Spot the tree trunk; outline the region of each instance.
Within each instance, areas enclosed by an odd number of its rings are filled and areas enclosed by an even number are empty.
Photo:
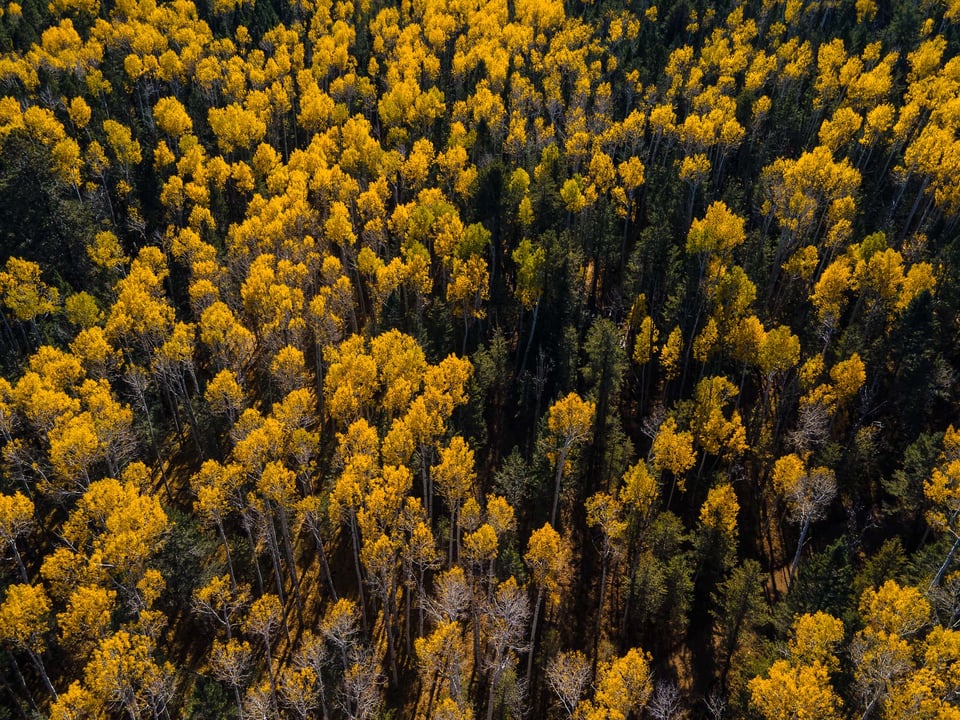
[[[803,523],[797,547],[790,569],[789,580],[788,585],[792,584],[796,571],[809,530],[811,522],[810,518],[806,518]]]
[[[32,661],[40,674],[44,684],[54,701],[58,700],[58,695],[46,671],[39,653],[32,650],[28,650],[28,653]]]
[[[272,661],[272,651],[268,633],[264,635],[264,640],[268,664],[268,668],[270,683],[271,699],[273,710],[277,717],[279,717],[279,707],[277,697],[275,676]]]
[[[541,605],[543,600],[544,590],[540,588],[535,602],[531,627],[526,675],[526,686],[529,690],[532,677],[534,656],[535,654],[538,625]]]
[[[938,586],[942,581],[945,576],[950,565],[958,550],[960,550],[960,534],[957,538],[935,577],[930,586],[932,588]]]
[[[598,659],[598,648],[600,635],[602,627],[603,613],[605,599],[606,581],[608,566],[608,558],[606,552],[601,563],[601,577],[599,603],[597,615],[596,627],[593,639],[592,665],[594,677],[596,673]]]
[[[242,701],[238,685],[232,683],[238,711],[238,720],[244,720]]]
[[[566,442],[561,451],[558,460],[555,481],[555,489],[552,507],[550,524],[556,530],[556,521],[564,467],[569,446]]]
[[[293,583],[293,589],[297,612],[298,622],[302,624],[302,620],[303,604],[300,592],[300,583],[293,551],[286,511],[278,502],[278,512],[280,519],[281,533]]]
[[[262,573],[260,568],[256,550],[256,545],[254,541],[249,518],[245,515],[242,523],[247,537],[250,548],[252,562],[256,573],[258,593],[262,595],[264,591],[264,587]]]
[[[228,570],[230,577],[232,590],[236,591],[237,587],[231,553],[229,547],[229,545],[221,519],[218,516],[216,523],[225,551]]]
[[[15,541],[10,543],[24,584],[29,584],[28,575]]]
[[[359,557],[360,553],[358,532],[355,515],[353,511],[350,512],[350,525],[354,564],[358,586],[359,602],[361,610],[361,616],[364,635],[365,637],[368,632],[367,614],[363,586],[363,580]]]

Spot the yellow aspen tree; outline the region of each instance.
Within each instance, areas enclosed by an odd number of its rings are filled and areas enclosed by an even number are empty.
[[[133,717],[139,717],[148,712],[156,716],[164,712],[173,695],[173,684],[174,668],[169,662],[159,666],[153,656],[156,647],[155,641],[147,635],[122,630],[105,639],[96,650],[84,670],[84,680],[89,691],[105,705],[117,705]]]
[[[431,473],[438,491],[447,503],[451,514],[448,544],[448,561],[452,564],[459,553],[459,511],[463,502],[471,495],[476,478],[474,452],[461,436],[453,437],[448,445],[440,450],[440,462],[431,468]]]
[[[664,373],[664,377],[669,381],[675,379],[679,374],[679,365],[683,347],[682,336],[682,332],[679,327],[675,327],[670,333],[660,352],[660,363]]]
[[[78,681],[74,681],[66,691],[58,695],[57,700],[50,705],[49,716],[51,720],[82,720],[86,718],[101,717],[103,710],[102,706],[92,694]]]
[[[68,598],[64,612],[56,614],[60,642],[70,650],[76,659],[89,657],[92,652],[111,632],[114,612],[116,608],[116,592],[102,587],[86,585],[75,588]]]
[[[339,422],[348,425],[359,418],[361,414],[370,404],[378,387],[377,367],[373,358],[368,354],[362,337],[355,335],[347,339],[336,348],[330,347],[325,350],[324,357],[327,367],[324,380],[324,405],[330,416]]]
[[[792,519],[801,526],[797,549],[790,567],[790,579],[793,579],[811,524],[823,517],[827,508],[836,495],[837,487],[834,471],[824,467],[807,469],[803,461],[795,454],[789,454],[778,459],[773,467],[772,480],[775,491],[786,503]]]
[[[597,671],[596,688],[593,701],[582,701],[577,709],[578,716],[588,720],[602,720],[606,718],[625,718],[633,714],[639,714],[647,703],[653,690],[648,655],[638,648],[633,648],[622,656],[601,664]]]
[[[462,354],[466,355],[467,342],[471,320],[481,319],[486,316],[482,304],[489,299],[489,271],[487,262],[482,255],[472,254],[465,258],[454,257],[452,263],[451,280],[447,287],[446,298],[463,318],[464,324],[464,336]]]
[[[232,583],[236,584],[231,552],[225,528],[226,515],[232,510],[240,509],[243,504],[240,494],[242,479],[242,470],[239,465],[231,464],[226,467],[214,460],[207,460],[202,465],[199,471],[190,478],[190,485],[197,497],[192,507],[204,525],[212,525],[216,528],[224,548],[227,566]],[[256,553],[250,534],[251,553]],[[259,579],[259,566],[254,563]]]
[[[346,523],[350,531],[355,571],[359,588],[361,615],[366,629],[366,614],[363,587],[363,575],[360,562],[361,542],[358,515],[373,481],[380,472],[379,457],[379,439],[375,429],[361,418],[350,425],[346,433],[338,434],[338,456],[343,469],[336,481],[330,497],[329,511],[332,521],[341,524]]]
[[[737,396],[737,388],[726,378],[721,375],[702,379],[695,390],[696,404],[691,425],[695,442],[707,453],[715,455],[722,454],[726,457],[735,457],[747,450],[746,435],[739,412],[735,410],[731,411],[729,421],[723,414],[723,409]]]
[[[247,401],[246,395],[235,373],[227,368],[217,373],[207,384],[204,394],[204,398],[213,413],[227,416],[231,427],[237,420]]]
[[[393,329],[372,339],[370,345],[370,352],[377,367],[379,384],[383,389],[383,395],[380,404],[388,417],[397,417],[405,410],[416,393],[421,389],[427,364],[423,350],[414,338]]]
[[[629,524],[623,518],[623,508],[617,497],[601,491],[594,494],[587,498],[585,505],[588,527],[599,529],[600,537],[601,579],[596,623],[593,644],[593,655],[596,659],[600,638],[602,633],[608,574],[613,571],[613,564],[622,547]]]
[[[17,546],[17,540],[31,529],[34,523],[34,505],[32,501],[20,492],[18,491],[11,495],[0,494],[0,540],[5,548],[9,547],[12,551],[18,567],[23,583],[29,583],[27,572]]]
[[[243,632],[260,639],[264,645],[270,682],[270,694],[273,710],[277,712],[276,682],[272,652],[272,638],[278,628],[285,623],[284,611],[279,598],[272,594],[264,594],[251,604],[243,623]]]
[[[571,552],[569,546],[549,523],[533,532],[530,537],[524,559],[531,572],[533,582],[538,592],[534,603],[529,644],[526,676],[528,684],[532,675],[541,607],[546,599],[550,607],[555,605],[560,601],[561,590],[567,581],[570,573]]]
[[[41,656],[45,648],[44,633],[49,629],[50,602],[42,585],[16,584],[8,587],[3,601],[0,605],[0,640],[26,653],[36,668],[53,700],[57,700],[57,694],[47,673]]]
[[[307,720],[318,707],[318,698],[316,689],[318,678],[316,671],[309,667],[297,667],[286,666],[281,672],[279,691],[283,705],[290,709],[295,715],[303,720]]]
[[[595,404],[590,401],[585,401],[575,393],[571,393],[557,401],[549,408],[547,424],[550,435],[551,451],[549,457],[555,465],[555,483],[550,522],[551,526],[556,524],[563,478],[571,472],[568,466],[570,456],[576,446],[588,440],[591,434],[595,412]]]
[[[229,575],[222,575],[212,577],[207,584],[195,589],[193,593],[192,607],[198,614],[209,617],[224,628],[227,640],[231,640],[233,621],[234,617],[240,613],[249,602],[250,598],[249,588],[244,585],[237,586]]]
[[[931,621],[931,605],[917,588],[900,585],[891,579],[878,588],[868,588],[861,597],[858,611],[865,627],[853,638],[851,652],[855,667],[854,680],[866,715],[878,707],[884,711],[884,717],[893,717],[887,714],[892,697],[898,694],[895,690],[916,669],[913,644],[916,634]]]
[[[838,645],[843,640],[844,630],[841,621],[823,612],[805,614],[795,618],[788,647],[789,658],[775,661],[765,677],[755,677],[748,685],[752,704],[766,720],[775,720],[804,717],[816,717],[828,720],[839,718],[842,704],[830,681],[830,674],[839,670],[839,663],[835,653]]]
[[[223,642],[214,639],[208,659],[210,671],[218,680],[228,683],[234,691],[239,717],[243,717],[243,704],[240,693],[240,689],[244,684],[249,675],[252,662],[252,649],[248,641],[240,641],[234,638]]]
[[[427,717],[431,716],[433,699],[437,697],[441,703],[445,699],[451,699],[458,707],[465,704],[464,693],[466,689],[467,651],[461,624],[455,620],[440,620],[429,635],[415,639],[415,651],[417,658],[419,674],[424,687],[429,689],[426,711]]]
[[[37,317],[52,313],[59,307],[60,299],[58,290],[44,283],[41,278],[41,267],[36,263],[15,257],[9,257],[0,276],[0,301],[16,320],[23,323],[29,323],[35,331]]]
[[[536,328],[540,305],[545,283],[546,253],[543,247],[533,245],[528,238],[523,238],[511,255],[516,267],[516,280],[515,293],[523,308],[528,312],[532,310],[531,325],[521,364],[521,368],[525,367],[525,362],[531,346]]]
[[[689,431],[679,431],[675,417],[669,417],[661,425],[653,442],[651,451],[653,469],[658,472],[666,470],[673,476],[675,486],[682,492],[686,489],[686,474],[694,465],[696,461],[696,452],[693,446],[693,434]]]
[[[930,505],[926,512],[926,521],[936,530],[950,534],[956,539],[932,582],[931,587],[940,585],[947,573],[960,546],[960,433],[951,425],[946,430],[943,440],[943,449],[939,465],[933,469],[929,478],[924,482],[923,491]]]
[[[740,507],[733,487],[729,484],[721,484],[710,489],[704,502],[701,507],[699,515],[700,522],[704,528],[714,531],[735,543],[737,536],[737,517]]]

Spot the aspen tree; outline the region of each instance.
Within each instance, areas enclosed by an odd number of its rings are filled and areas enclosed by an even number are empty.
[[[20,492],[18,491],[11,495],[0,494],[0,539],[5,547],[9,547],[12,551],[21,575],[21,579],[24,584],[29,582],[27,572],[17,546],[17,540],[32,528],[34,521],[34,505],[32,501]]]
[[[50,609],[50,601],[41,585],[16,584],[9,586],[0,607],[0,639],[27,654],[39,673],[47,690],[55,702],[57,694],[47,673],[41,656],[46,646],[43,636],[48,628]]]
[[[560,599],[561,588],[567,581],[570,570],[571,556],[569,546],[549,523],[531,533],[524,559],[531,570],[533,582],[538,592],[534,603],[529,644],[526,677],[528,687],[532,676],[533,664],[539,627],[540,610],[546,598],[550,607],[556,605]]]
[[[555,525],[557,520],[562,480],[570,471],[568,464],[570,455],[577,445],[587,440],[592,430],[595,407],[594,403],[582,400],[576,393],[571,393],[551,405],[548,415],[548,425],[554,449],[551,453],[551,459],[556,466],[554,494],[551,513],[550,524]]]

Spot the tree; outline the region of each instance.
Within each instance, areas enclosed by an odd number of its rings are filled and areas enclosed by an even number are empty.
[[[0,639],[18,649],[26,652],[35,666],[54,702],[57,698],[57,694],[47,673],[41,657],[46,644],[43,637],[49,626],[50,603],[42,585],[15,584],[8,587],[6,595],[0,607]]]
[[[767,720],[789,720],[810,717],[822,718],[828,720],[841,717],[839,713],[840,701],[830,684],[826,668],[821,664],[793,666],[785,660],[777,660],[764,678],[756,678],[750,683],[751,701],[761,715]]]
[[[533,582],[537,589],[537,593],[533,608],[527,663],[526,682],[529,687],[532,675],[541,606],[546,598],[551,605],[556,604],[560,598],[561,589],[567,580],[570,572],[571,555],[569,547],[551,525],[548,523],[531,534],[524,558],[531,571]]]
[[[59,292],[54,288],[47,285],[41,279],[41,267],[37,263],[15,257],[8,257],[4,267],[4,271],[0,271],[0,299],[5,309],[9,310],[17,321],[28,324],[36,331],[36,318],[53,312],[59,307]]]
[[[473,491],[476,475],[474,468],[474,452],[461,436],[453,437],[448,446],[440,450],[440,463],[431,468],[431,474],[437,486],[438,491],[447,503],[451,512],[448,557],[451,564],[459,553],[459,511],[462,504]]]
[[[530,330],[520,366],[521,371],[526,365],[526,359],[533,341],[545,282],[546,258],[546,253],[543,247],[533,245],[529,239],[523,238],[511,255],[517,268],[515,293],[523,308],[527,311],[533,310]]]
[[[835,476],[832,470],[822,467],[807,470],[799,457],[793,454],[780,457],[774,465],[772,477],[774,489],[785,501],[793,519],[801,525],[801,530],[797,548],[790,570],[790,580],[794,576],[810,526],[815,521],[823,517],[827,507],[836,495],[837,489]]]
[[[526,592],[517,584],[515,578],[511,577],[499,584],[484,615],[484,631],[490,651],[484,658],[489,671],[487,707],[487,720],[492,720],[496,706],[496,701],[503,674],[514,660],[513,654],[527,649],[526,634],[526,624],[530,615],[529,600]]]
[[[30,530],[33,524],[34,506],[31,500],[18,491],[12,495],[0,494],[0,541],[12,550],[24,584],[29,582],[27,572],[16,544],[18,538]]]
[[[747,450],[746,433],[739,412],[733,409],[729,414],[729,420],[725,417],[722,409],[736,398],[737,388],[726,378],[719,375],[702,379],[693,392],[696,404],[691,423],[691,429],[696,443],[707,453],[714,455],[722,454],[727,457],[735,457]]]
[[[489,271],[486,260],[480,255],[472,254],[465,258],[454,257],[452,261],[451,280],[447,286],[446,299],[464,319],[464,336],[461,354],[465,355],[471,320],[482,320],[486,313],[481,305],[489,299]]]
[[[841,701],[831,684],[829,674],[838,669],[838,662],[833,652],[843,637],[843,625],[839,620],[825,613],[819,612],[813,615],[803,615],[795,618],[789,647],[790,659],[775,661],[765,677],[755,677],[749,684],[752,704],[766,720],[793,719],[815,717],[827,719],[840,717]]]
[[[693,448],[693,434],[688,431],[679,431],[675,417],[669,417],[661,425],[654,439],[652,447],[652,463],[655,470],[659,472],[666,470],[670,472],[673,477],[674,487],[679,487],[681,492],[685,491],[686,485],[685,473],[691,469],[696,461],[696,454]]]
[[[244,632],[257,637],[263,642],[267,658],[267,665],[270,681],[270,694],[272,706],[275,713],[278,709],[275,673],[273,665],[272,648],[272,637],[281,624],[285,623],[283,608],[277,595],[265,594],[251,604],[243,624]]]
[[[75,588],[68,598],[65,611],[57,614],[57,623],[61,643],[70,649],[76,658],[88,657],[92,652],[111,632],[116,604],[117,592],[101,587],[86,585]]]
[[[748,679],[744,677],[750,670],[740,658],[751,653],[760,643],[759,630],[767,616],[767,605],[763,590],[764,572],[759,563],[753,560],[745,560],[731,571],[728,577],[718,584],[715,594],[715,606],[714,617],[719,636],[718,661],[720,672],[719,677],[721,688],[726,688],[731,696],[743,689]]]
[[[233,619],[249,602],[249,589],[245,586],[236,586],[228,575],[214,576],[206,585],[196,588],[193,593],[193,609],[200,614],[208,616],[224,628],[227,640],[231,640]]]
[[[611,564],[615,555],[621,547],[629,524],[621,518],[623,509],[617,498],[601,491],[588,497],[585,504],[587,526],[599,530],[601,538],[600,543],[601,573],[597,614],[593,645],[593,656],[596,660],[598,646],[603,629],[604,606],[606,599],[607,579]]]
[[[700,522],[707,529],[718,533],[733,543],[737,536],[737,517],[740,507],[733,486],[729,484],[721,484],[710,489],[705,500],[700,509]]]
[[[159,666],[153,658],[155,647],[154,641],[146,635],[121,630],[105,639],[96,650],[84,670],[84,680],[91,693],[105,705],[117,705],[130,715],[131,720],[142,717],[148,710],[155,718],[163,715],[173,694],[173,667],[168,663]]]
[[[429,688],[426,714],[430,715],[438,689],[442,691],[441,700],[445,697],[453,701],[458,706],[464,705],[464,695],[466,680],[466,667],[467,651],[460,623],[454,620],[444,620],[439,622],[430,634],[415,640],[415,650],[418,662],[418,669],[423,687]]]
[[[948,532],[956,539],[931,584],[931,588],[942,582],[960,546],[960,435],[951,424],[944,434],[941,466],[934,468],[929,479],[924,482],[923,489],[924,495],[932,505],[926,512],[927,522],[935,529]]]
[[[851,643],[851,652],[856,670],[854,675],[857,691],[864,708],[863,716],[867,716],[876,708],[887,704],[899,684],[904,683],[907,677],[914,669],[914,650],[910,641],[930,620],[930,605],[917,588],[901,585],[889,579],[882,586],[865,590],[860,599],[859,610],[864,626]]]
[[[373,720],[377,715],[382,704],[382,699],[380,691],[381,678],[373,659],[365,657],[347,668],[343,679],[341,693],[341,707],[349,720]]]
[[[318,679],[315,671],[309,667],[298,668],[288,667],[283,670],[281,676],[280,693],[284,703],[288,707],[302,720],[306,720],[317,707],[317,694],[315,689]]]
[[[240,720],[244,718],[240,689],[244,684],[249,674],[251,661],[252,651],[250,644],[246,641],[241,642],[234,638],[222,643],[218,640],[214,640],[210,653],[209,660],[210,669],[216,678],[229,684],[233,690]]]
[[[557,695],[568,717],[573,718],[576,709],[589,683],[591,675],[590,663],[581,651],[561,651],[551,659],[546,669],[545,677],[550,687]]]
[[[650,673],[648,656],[641,650],[633,648],[624,655],[609,662],[602,663],[597,672],[596,690],[592,701],[582,701],[577,710],[578,714],[588,720],[601,720],[605,718],[625,718],[634,713],[638,714],[647,703],[653,688]]]
[[[571,393],[556,402],[549,408],[547,424],[550,432],[551,449],[549,456],[556,468],[555,475],[555,483],[550,522],[551,526],[556,525],[562,480],[570,471],[568,467],[569,456],[575,447],[589,438],[592,429],[595,407],[593,402],[583,400],[575,393]]]

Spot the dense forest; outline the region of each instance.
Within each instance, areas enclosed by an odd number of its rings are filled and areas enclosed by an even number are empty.
[[[960,159],[960,4],[955,0],[671,0],[358,0],[6,0],[0,21],[0,719],[528,719],[958,720],[960,713]]]

